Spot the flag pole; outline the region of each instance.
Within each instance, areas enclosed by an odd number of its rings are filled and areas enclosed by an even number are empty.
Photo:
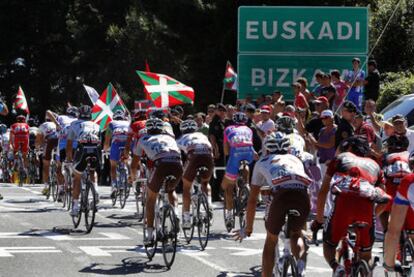
[[[223,103],[224,99],[224,93],[225,91],[224,78],[222,82],[222,87],[221,98],[220,103]],[[227,61],[225,69],[225,73],[224,76],[226,76],[227,69],[228,65],[228,61]]]

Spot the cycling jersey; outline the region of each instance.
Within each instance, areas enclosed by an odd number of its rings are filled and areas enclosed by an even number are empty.
[[[140,157],[145,153],[148,158],[152,161],[154,161],[158,159],[163,158],[175,157],[180,158],[181,155],[175,139],[169,135],[164,134],[150,135],[147,134],[139,139],[137,146],[134,150],[134,154]]]
[[[411,173],[402,178],[400,185],[398,186],[398,190],[394,199],[394,203],[397,205],[402,205],[409,206],[404,225],[404,230],[408,230],[412,234],[414,230],[414,185],[413,187],[414,181],[414,174]]]
[[[40,131],[38,127],[34,127],[34,126],[29,128],[29,147],[32,149],[34,149],[36,140],[36,138],[40,133]]]
[[[138,140],[140,137],[140,131],[145,128],[146,120],[140,120],[132,123],[129,129],[129,135],[133,137],[134,140]]]
[[[209,154],[212,152],[212,148],[211,144],[208,139],[204,134],[198,132],[194,132],[194,133],[185,134],[180,137],[177,141],[178,146],[186,155],[190,152],[196,153],[199,154]]]
[[[13,146],[14,151],[18,151],[19,150],[21,144],[21,149],[23,153],[27,153],[28,152],[29,140],[29,127],[27,123],[14,123],[11,127],[11,134],[13,134],[14,139],[15,140],[11,142]]]
[[[252,131],[249,127],[245,126],[240,126],[232,125],[227,127],[226,127],[224,131],[224,142],[228,142],[230,148],[244,147],[253,145],[253,135]]]
[[[66,147],[66,142],[69,128],[72,122],[76,120],[76,118],[70,116],[64,115],[59,115],[56,119],[59,125],[60,129],[58,134],[59,144],[59,148],[62,149]]]
[[[251,183],[258,186],[287,187],[285,188],[293,187],[291,188],[307,187],[311,182],[309,176],[305,173],[305,169],[300,159],[293,155],[289,154],[280,155],[278,154],[271,154],[263,157],[258,161],[256,163],[253,172]]]
[[[40,132],[42,133],[45,139],[56,139],[58,136],[57,131],[57,127],[55,123],[51,122],[43,122],[39,127]]]
[[[303,137],[296,133],[292,133],[287,135],[290,141],[290,145],[291,145],[289,149],[289,153],[296,156],[300,156],[304,151],[305,146],[305,142],[303,138]]]
[[[125,147],[128,136],[130,125],[129,121],[123,120],[112,120],[109,125],[107,132],[111,134],[110,160],[117,161],[119,161],[121,156],[121,150]]]

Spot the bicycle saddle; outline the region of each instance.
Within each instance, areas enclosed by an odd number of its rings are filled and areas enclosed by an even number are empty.
[[[297,217],[301,216],[301,213],[297,210],[293,209],[289,209],[287,213],[289,216],[293,216]]]
[[[164,178],[165,183],[170,183],[175,181],[176,179],[176,177],[172,175],[169,175]]]
[[[368,223],[366,222],[362,222],[358,221],[356,222],[352,223],[354,224],[349,225],[349,228],[357,228],[362,229],[368,226]]]
[[[240,163],[240,166],[244,167],[242,166],[248,166],[249,164],[250,163],[246,160],[242,160]]]

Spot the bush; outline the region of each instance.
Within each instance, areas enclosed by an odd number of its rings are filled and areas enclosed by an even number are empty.
[[[382,74],[382,82],[380,88],[380,94],[379,98],[377,102],[377,108],[379,112],[389,104],[401,96],[407,94],[414,93],[414,74],[411,72],[388,72]]]

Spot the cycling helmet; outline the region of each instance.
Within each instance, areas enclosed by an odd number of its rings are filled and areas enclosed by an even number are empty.
[[[235,124],[239,125],[243,125],[247,123],[248,119],[247,115],[245,113],[241,112],[237,112],[233,114],[233,118],[232,118]]]
[[[163,119],[167,116],[166,115],[163,110],[159,109],[157,110],[155,110],[151,112],[150,117],[150,118],[154,118]]]
[[[26,117],[23,115],[19,115],[16,117],[16,121],[19,122],[26,122]]]
[[[6,133],[7,131],[7,126],[4,124],[0,124],[0,134],[2,135]]]
[[[367,156],[370,150],[369,144],[367,140],[364,138],[360,136],[352,136],[342,141],[340,145],[340,152],[351,152],[356,155],[362,157],[363,157]]]
[[[290,146],[290,140],[284,133],[280,132],[276,132],[270,134],[265,137],[264,142],[264,146],[268,153],[279,154],[287,154],[289,150]]]
[[[275,124],[277,130],[286,134],[290,134],[293,133],[295,127],[295,123],[296,124],[294,119],[288,116],[283,116],[278,119],[277,120]]]
[[[79,116],[79,112],[78,108],[74,106],[71,106],[66,109],[66,114],[72,117],[76,117],[75,118]]]
[[[385,142],[387,147],[388,153],[394,153],[406,151],[408,147],[409,143],[409,142],[408,138],[404,135],[392,135]]]
[[[161,119],[157,118],[151,118],[146,121],[146,125],[147,133],[150,134],[157,134],[161,133],[164,127],[164,123]]]
[[[79,118],[82,119],[87,120],[91,120],[92,116],[92,111],[90,106],[88,105],[82,105],[79,109]]]
[[[183,134],[190,133],[191,133],[195,132],[198,128],[197,124],[194,120],[190,119],[188,119],[184,121],[180,124],[180,129]]]
[[[116,120],[124,120],[125,118],[125,112],[122,110],[118,110],[114,112],[113,115],[113,119]]]
[[[36,127],[40,124],[39,123],[37,118],[30,117],[28,120],[28,125],[31,127]]]

